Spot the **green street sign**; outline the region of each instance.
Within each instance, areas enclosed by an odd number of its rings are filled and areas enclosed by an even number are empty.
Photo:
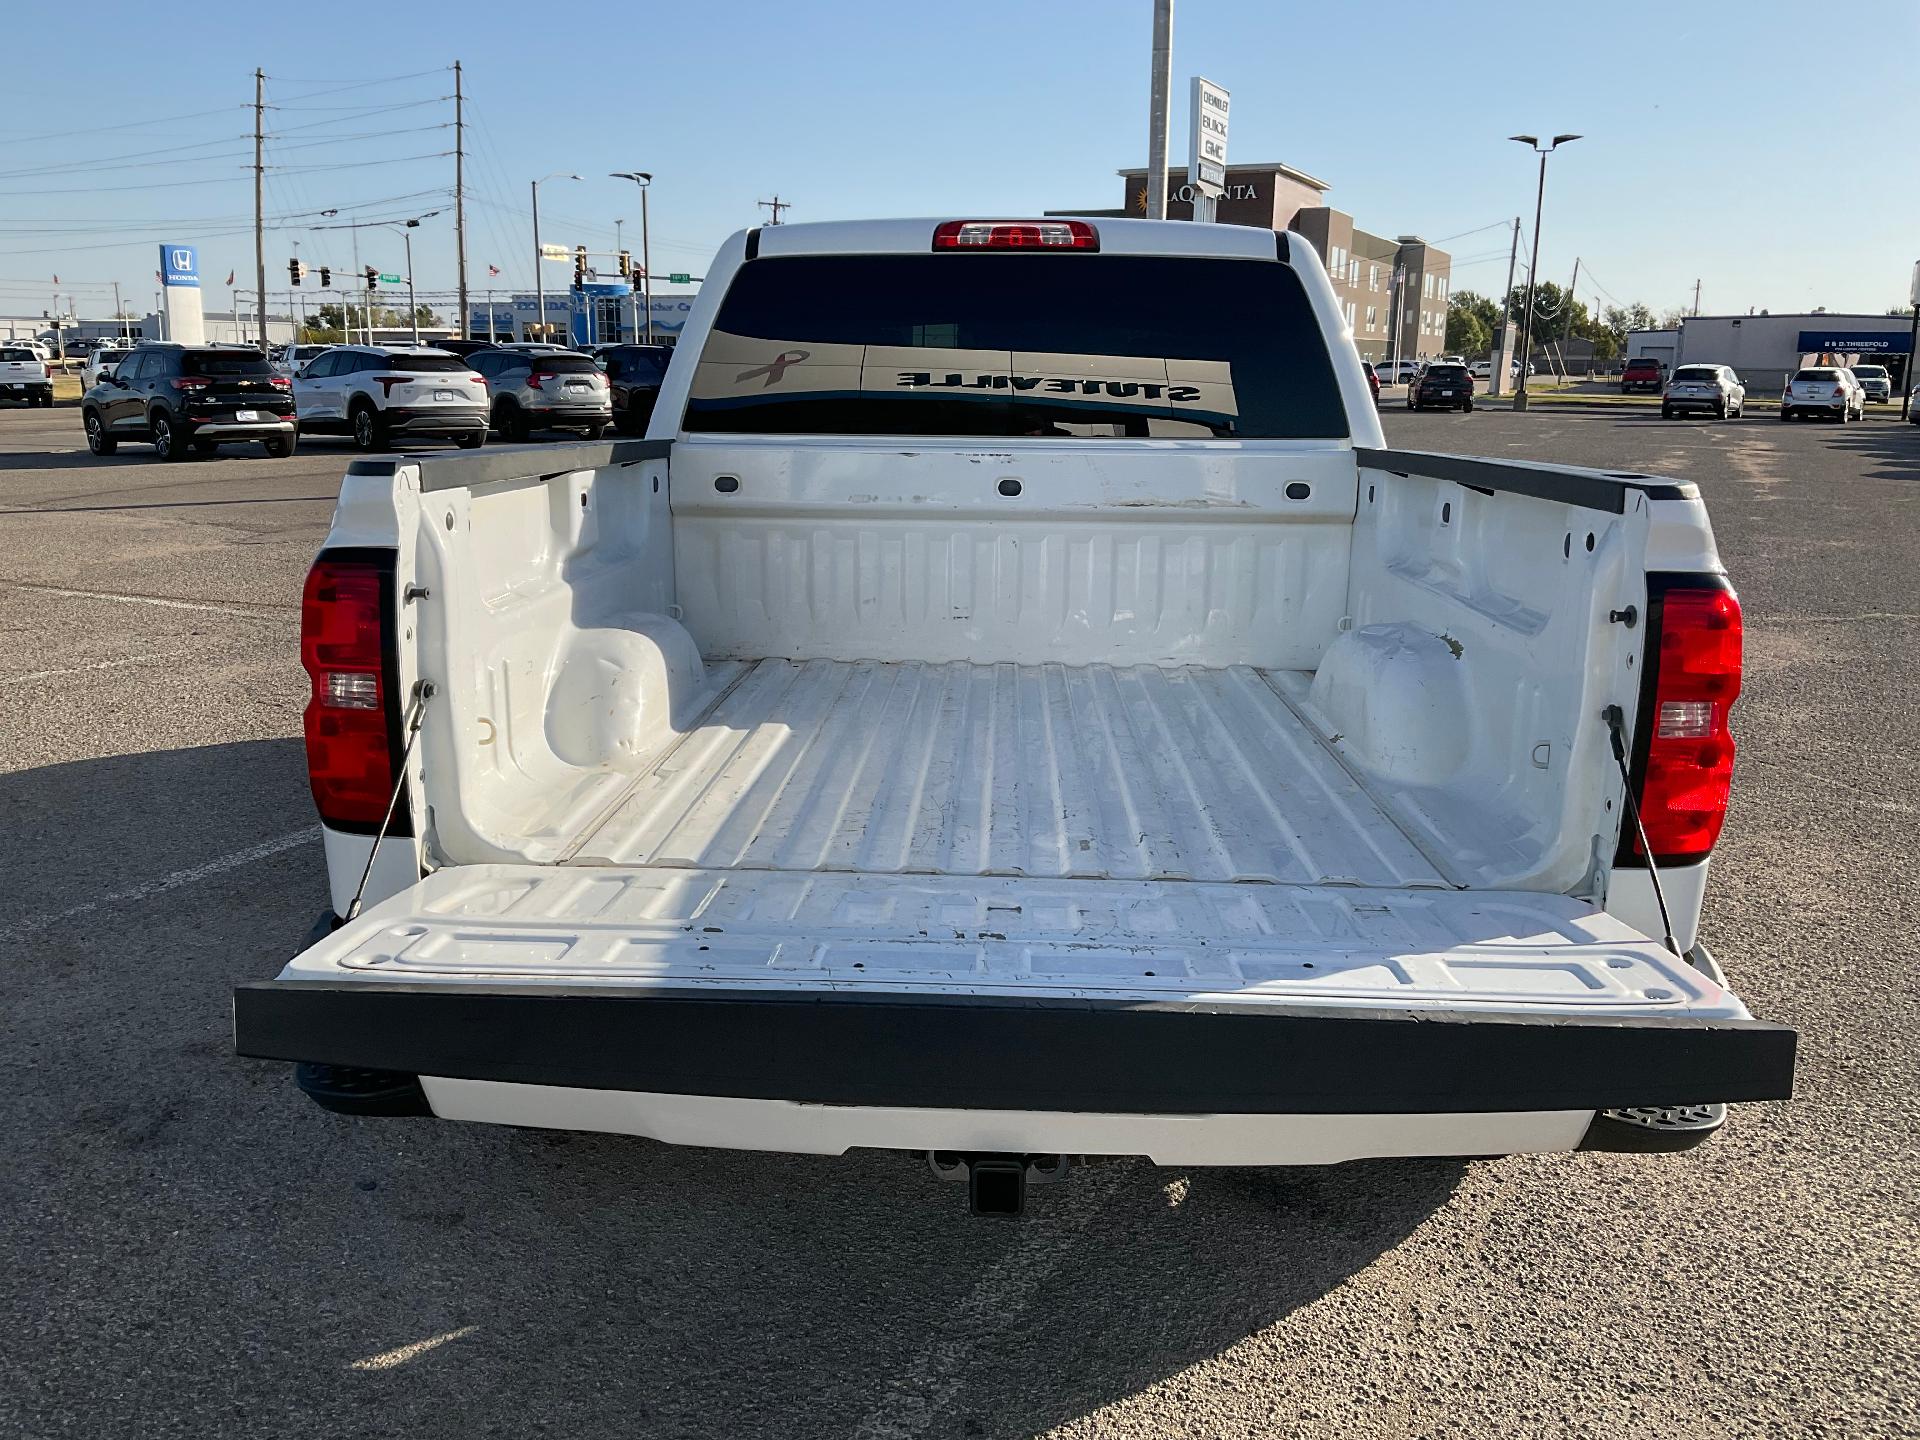
[[[691,283],[692,278],[690,273],[671,273],[668,277],[670,283],[681,284]]]
[[[381,283],[397,284],[402,283],[403,277],[398,274],[381,273],[378,278]]]

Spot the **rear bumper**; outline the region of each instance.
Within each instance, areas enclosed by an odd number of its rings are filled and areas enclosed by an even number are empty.
[[[391,434],[457,435],[484,432],[490,426],[487,411],[482,407],[391,407],[381,412],[381,421]]]
[[[540,428],[580,428],[595,425],[607,425],[612,423],[613,411],[610,406],[592,407],[570,407],[566,406],[541,408],[528,406],[523,408],[526,415]]]
[[[1250,1007],[1201,1003],[686,987],[639,989],[355,981],[270,980],[239,986],[234,995],[235,1045],[241,1055],[421,1074],[438,1112],[441,1081],[779,1102],[789,1105],[1165,1116],[1360,1116],[1570,1112],[1791,1097],[1796,1036],[1789,1028],[1752,1020],[1619,1019],[1394,1011],[1336,1006]]]
[[[270,420],[257,422],[243,422],[227,420],[198,421],[188,417],[183,424],[193,438],[212,440],[243,440],[272,438],[278,436],[293,436],[296,428],[295,418],[291,415],[274,417]]]

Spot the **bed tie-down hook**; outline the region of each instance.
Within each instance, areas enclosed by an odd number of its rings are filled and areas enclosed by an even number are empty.
[[[411,755],[419,734],[426,704],[435,693],[435,687],[431,681],[419,680],[412,687],[406,724],[406,738],[401,762],[383,819],[374,836],[361,877],[343,919],[349,922],[358,916],[379,847],[391,824],[401,794],[404,788]]]

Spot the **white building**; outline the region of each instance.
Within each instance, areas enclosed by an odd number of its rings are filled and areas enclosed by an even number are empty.
[[[1909,370],[1912,319],[1908,315],[1809,313],[1686,317],[1682,322],[1675,364],[1725,364],[1736,370],[1749,389],[1778,390],[1792,371],[1804,365],[1870,363],[1888,366],[1898,395]]]

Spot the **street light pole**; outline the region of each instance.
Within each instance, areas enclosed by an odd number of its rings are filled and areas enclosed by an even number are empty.
[[[1147,172],[1145,177],[1146,201],[1145,215],[1152,219],[1166,219],[1168,176],[1169,122],[1172,42],[1173,0],[1155,0],[1150,81],[1150,127]]]
[[[651,172],[610,172],[609,178],[622,178],[631,180],[641,188],[642,208],[642,258],[641,273],[646,317],[644,329],[645,343],[652,344],[654,339],[651,300],[651,280],[648,194],[652,177]],[[640,339],[640,327],[636,325],[636,340]]]
[[[419,220],[409,220],[402,231],[407,264],[407,278],[409,298],[409,315],[412,332],[412,339],[415,346],[420,345],[419,320],[411,258],[411,229],[418,226]]]
[[[1529,268],[1526,307],[1522,317],[1520,371],[1512,408],[1523,411],[1528,408],[1528,389],[1527,384],[1532,337],[1532,324],[1537,278],[1547,156],[1564,143],[1569,143],[1582,137],[1576,134],[1562,134],[1555,137],[1543,148],[1536,136],[1518,135],[1508,138],[1527,145],[1538,153],[1540,158],[1536,205],[1536,218],[1532,240],[1532,258]]]
[[[538,186],[545,181],[556,178],[580,180],[581,176],[567,172],[555,172],[531,182],[533,239],[534,243],[537,309],[536,323],[540,326],[540,336],[545,337],[546,320],[544,283],[543,279],[538,204]]]

